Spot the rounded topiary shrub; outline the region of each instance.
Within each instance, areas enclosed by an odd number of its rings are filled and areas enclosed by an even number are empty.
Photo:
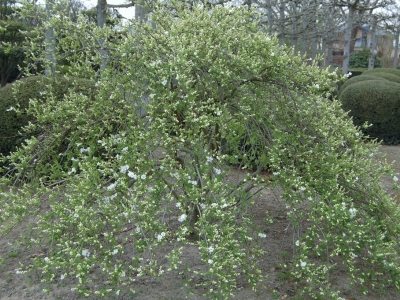
[[[378,80],[357,82],[349,86],[342,91],[340,98],[342,102],[342,107],[345,111],[349,111],[350,116],[352,116],[355,126],[361,126],[366,122],[373,124],[366,128],[363,128],[363,132],[371,137],[381,139],[386,142],[400,139],[400,84],[388,81]]]
[[[65,93],[67,93],[70,87],[70,80],[64,77],[58,77],[33,76],[24,78],[10,85],[8,85],[0,89],[0,151],[1,155],[7,155],[23,142],[27,138],[35,132],[26,133],[22,133],[21,129],[30,122],[34,122],[34,118],[26,112],[30,99],[46,99],[48,96],[47,92],[51,89],[53,95],[57,100],[62,101]],[[80,81],[78,90],[82,92],[89,89],[91,85],[88,81]]]
[[[352,84],[356,83],[357,82],[361,82],[375,80],[379,80],[388,81],[382,77],[372,75],[365,75],[352,77],[345,81],[340,88],[338,92],[338,94],[339,98],[342,92],[342,91]]]
[[[396,75],[384,72],[374,72],[372,73],[368,73],[366,74],[371,75],[383,78],[389,81],[397,83],[400,83],[400,77]]]
[[[363,75],[375,75],[375,73],[385,73],[395,75],[400,77],[400,70],[387,68],[380,68],[376,69],[368,70],[364,72],[363,71]]]

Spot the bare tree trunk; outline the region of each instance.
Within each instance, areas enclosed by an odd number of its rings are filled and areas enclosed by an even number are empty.
[[[51,27],[46,30],[45,37],[45,58],[46,60],[45,75],[48,76],[55,74],[56,70],[55,68],[56,64],[55,54],[56,52],[56,48],[54,34],[54,29],[55,28]],[[51,17],[52,12],[54,3],[54,0],[46,0],[45,9],[46,9],[47,19],[49,21]]]
[[[103,28],[106,22],[106,18],[107,0],[98,0],[97,5],[97,23],[98,27]],[[108,61],[108,51],[104,48],[104,44],[105,40],[100,38],[99,45],[100,50],[99,50],[101,62],[100,63],[100,73],[106,68],[108,64],[107,59]]]
[[[354,19],[355,7],[353,6],[349,6],[348,9],[349,9],[348,16],[346,23],[345,41],[344,52],[344,57],[343,61],[342,70],[343,74],[347,74],[348,73],[348,69],[350,54],[350,49],[352,37],[353,23]]]
[[[279,27],[279,37],[278,35],[279,41],[279,45],[283,45],[285,42],[285,36],[284,32],[285,26],[285,4],[284,0],[280,0],[279,11],[280,20],[278,21],[280,22]]]
[[[369,70],[374,69],[375,60],[376,42],[376,32],[377,22],[377,18],[376,16],[372,16],[373,20],[372,18],[371,38],[370,49],[370,55],[368,68]]]
[[[273,25],[272,27],[273,21],[273,17],[272,2],[271,0],[267,0],[266,3],[267,13],[268,31],[268,32],[271,36],[273,33]]]
[[[395,42],[394,53],[393,69],[396,69],[398,64],[399,52],[399,40],[400,30],[400,26],[398,26],[396,32]]]

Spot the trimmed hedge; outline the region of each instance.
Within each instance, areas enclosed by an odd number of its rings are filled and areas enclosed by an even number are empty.
[[[70,81],[64,77],[59,76],[55,77],[47,77],[41,75],[23,78],[16,83],[0,88],[0,154],[7,155],[22,143],[29,136],[21,133],[21,129],[30,122],[34,122],[33,118],[25,112],[29,105],[29,100],[34,98],[39,99],[44,98],[43,93],[51,86],[55,97],[60,101],[64,99],[64,94],[68,93],[70,86]],[[91,86],[88,81],[82,81],[82,85],[80,81],[78,90],[84,93],[89,90]],[[15,110],[10,108],[15,108],[19,107],[21,114],[17,114]],[[16,84],[20,85],[17,90],[14,88]]]
[[[400,77],[389,73],[381,72],[375,72],[373,73],[369,73],[369,75],[371,75],[383,78],[389,81],[397,83],[400,83]],[[362,76],[364,76],[363,74]]]
[[[342,108],[346,111],[350,111],[349,114],[353,119],[355,126],[361,126],[366,122],[373,125],[362,129],[365,134],[373,138],[381,139],[387,143],[394,140],[398,141],[400,137],[400,84],[383,80],[372,80],[368,81],[356,82],[350,85],[342,91],[340,99],[342,103]]]
[[[344,89],[351,85],[352,84],[358,82],[375,80],[379,80],[388,81],[382,77],[377,76],[373,75],[363,75],[361,76],[357,76],[350,78],[343,83],[338,92],[338,94],[339,98]]]
[[[379,68],[377,69],[368,70],[364,72],[363,71],[363,75],[375,75],[375,73],[385,73],[395,75],[399,77],[400,77],[400,70],[388,68]]]

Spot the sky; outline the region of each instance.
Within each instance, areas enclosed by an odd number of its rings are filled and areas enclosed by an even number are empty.
[[[134,7],[129,7],[131,8],[119,8],[118,10],[122,16],[128,19],[133,19],[134,17],[135,12]],[[82,0],[82,1],[88,9],[89,8],[95,7],[97,4],[97,0]],[[128,1],[122,0],[107,0],[107,3],[110,4],[124,4]]]

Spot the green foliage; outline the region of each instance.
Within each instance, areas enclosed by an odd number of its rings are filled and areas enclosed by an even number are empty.
[[[35,129],[22,133],[22,128],[30,122],[32,127],[34,127],[36,118],[32,114],[28,114],[27,111],[30,101],[35,99],[39,103],[43,103],[48,97],[47,93],[51,92],[57,105],[61,105],[64,99],[64,95],[68,93],[70,86],[70,80],[64,77],[53,77],[49,78],[42,76],[31,76],[0,89],[0,143],[0,154],[7,155],[18,147],[25,139],[35,135],[37,136],[41,133]],[[87,82],[80,80],[77,91],[85,93],[90,87]]]
[[[372,81],[357,82],[352,84],[342,91],[341,96],[342,105],[344,110],[349,111],[355,125],[360,126],[367,122],[372,125],[362,129],[364,133],[372,137],[382,139],[385,141],[393,139],[399,140],[400,136],[400,120],[398,116],[400,112],[400,84],[384,80],[370,80]],[[367,75],[362,75],[362,77]]]
[[[354,52],[350,54],[349,64],[349,68],[368,68],[370,56],[370,49],[364,49],[360,51],[354,51]],[[375,59],[374,68],[378,68],[382,66],[382,64],[379,58],[375,55]]]
[[[248,210],[260,190],[280,188],[289,218],[296,233],[291,273],[311,298],[321,296],[337,299],[339,294],[331,287],[330,273],[337,265],[345,270],[353,282],[368,287],[400,284],[399,253],[399,209],[378,183],[384,174],[394,175],[389,168],[373,159],[378,144],[365,144],[361,133],[342,110],[338,101],[329,101],[331,82],[339,80],[336,73],[320,70],[315,63],[309,66],[290,49],[279,46],[278,40],[265,34],[257,15],[246,8],[214,7],[212,11],[199,5],[187,10],[186,4],[169,2],[169,6],[154,10],[151,24],[134,24],[133,33],[122,39],[108,41],[107,47],[114,50],[112,60],[120,62],[118,70],[111,66],[98,73],[92,67],[93,63],[101,64],[101,55],[89,46],[70,68],[70,73],[80,77],[93,71],[96,88],[91,98],[70,88],[61,104],[49,91],[44,101],[32,101],[28,110],[38,120],[35,128],[43,132],[43,138],[33,137],[10,157],[13,170],[0,180],[3,185],[20,184],[18,191],[2,192],[0,196],[0,228],[4,233],[31,214],[39,217],[29,241],[42,249],[44,243],[50,247],[45,257],[37,257],[33,265],[21,267],[20,274],[38,269],[46,282],[70,278],[82,294],[122,293],[135,288],[135,281],[146,276],[157,276],[176,269],[187,278],[200,279],[208,299],[229,299],[235,291],[237,278],[244,278],[254,289],[264,278],[259,262],[269,257],[259,241],[266,235],[253,224]],[[68,30],[73,40],[87,36],[87,45],[109,35],[109,29],[94,28],[90,22],[80,19],[79,26],[64,19],[54,31]],[[233,179],[227,163],[245,157],[238,151],[244,135],[253,147],[245,149],[246,155],[260,158],[255,172],[247,170],[244,178]],[[196,247],[203,265],[195,270],[191,260],[184,264],[180,257],[186,247]],[[221,154],[221,141],[227,141],[233,153]],[[261,176],[260,169],[268,165],[272,173],[270,177]],[[61,143],[68,145],[60,151]],[[47,211],[40,210],[44,203]]]
[[[342,92],[342,91],[350,85],[356,82],[368,81],[373,80],[380,80],[387,81],[382,77],[375,76],[371,74],[369,75],[365,75],[352,77],[345,81],[340,88],[338,94],[338,96],[339,98]]]
[[[363,72],[363,75],[375,75],[375,73],[386,73],[398,76],[400,77],[400,70],[387,68],[380,68],[378,69],[374,69]]]
[[[368,73],[366,74],[375,76],[380,77],[389,81],[397,83],[400,83],[400,76],[395,75],[390,73],[384,72],[374,72],[372,73]],[[364,76],[364,73],[363,74]]]

